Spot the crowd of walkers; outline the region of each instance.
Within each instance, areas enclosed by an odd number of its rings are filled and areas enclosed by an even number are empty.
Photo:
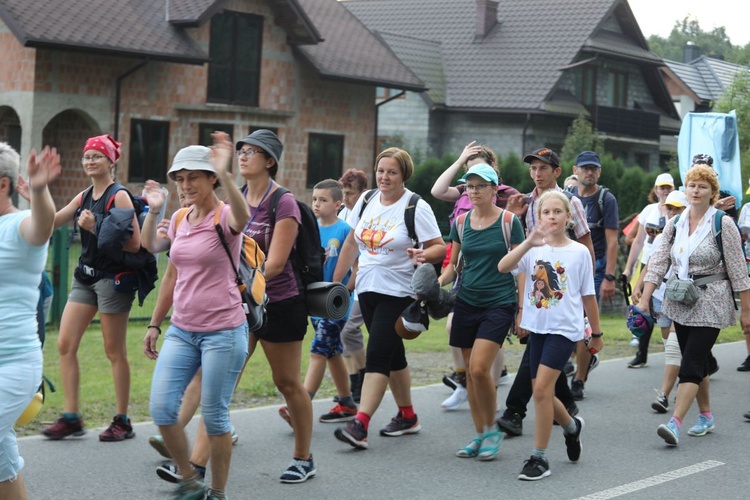
[[[174,183],[183,208],[160,222],[168,190],[153,180],[143,187],[149,210],[143,215],[131,193],[114,181],[121,145],[108,134],[91,138],[83,145],[81,163],[91,185],[56,212],[48,187],[61,173],[60,157],[54,149],[30,152],[23,177],[17,152],[0,142],[0,316],[9,327],[0,332],[0,379],[13,382],[0,384],[0,498],[26,498],[13,426],[41,384],[42,353],[37,328],[38,289],[53,228],[73,222],[83,245],[57,338],[64,399],[63,414],[42,433],[53,441],[86,433],[79,407],[79,344],[97,312],[115,385],[115,412],[110,426],[98,436],[101,441],[117,442],[136,437],[128,413],[130,373],[125,340],[131,303],[150,291],[152,254],[170,251],[156,306],[143,343],[144,354],[155,362],[150,398],[151,415],[160,432],[148,442],[169,461],[156,470],[160,478],[178,484],[175,499],[225,499],[233,445],[238,437],[228,415],[232,395],[258,343],[268,360],[274,384],[285,400],[278,413],[295,432],[291,461],[279,477],[282,483],[303,483],[317,473],[311,449],[314,398],[327,368],[336,387],[334,406],[317,420],[336,424],[334,438],[357,449],[369,448],[370,423],[389,387],[398,410],[379,436],[397,437],[420,432],[421,425],[412,401],[407,349],[397,324],[415,301],[412,278],[419,265],[444,263],[438,286],[451,287],[456,298],[447,326],[455,373],[449,379],[454,392],[441,406],[448,411],[468,402],[475,434],[451,445],[457,457],[489,461],[498,457],[503,437],[521,435],[529,401],[535,404],[534,445],[518,476],[522,480],[539,480],[552,473],[547,453],[554,423],[561,428],[569,460],[579,461],[585,424],[577,404],[604,345],[598,304],[615,296],[619,217],[616,195],[598,183],[603,165],[597,152],[581,151],[563,190],[557,183],[563,168],[555,151],[540,147],[524,157],[535,189],[525,194],[503,183],[493,151],[472,141],[436,181],[431,194],[454,205],[447,248],[431,206],[405,186],[415,171],[408,151],[390,147],[378,155],[372,172],[350,169],[340,178],[316,183],[311,201],[325,255],[323,280],[344,283],[352,294],[350,313],[342,319],[311,318],[315,333],[306,378],[301,376],[303,342],[308,326],[307,294],[294,258],[305,214],[294,195],[276,181],[284,146],[275,132],[260,129],[233,144],[226,133],[213,133],[213,147],[187,146],[176,154],[167,174]],[[668,414],[670,393],[678,383],[671,419],[654,431],[669,445],[677,446],[684,417],[696,400],[700,416],[686,434],[703,437],[717,426],[710,405],[710,375],[718,369],[710,351],[722,329],[735,323],[735,294],[740,303],[740,322],[747,339],[748,357],[737,370],[750,371],[750,283],[744,248],[750,228],[750,210],[743,209],[736,222],[722,210],[734,207],[736,199],[722,196],[710,156],[697,155],[685,177],[684,191],[676,190],[674,180],[667,172],[656,177],[652,203],[639,214],[623,276],[634,281],[632,315],[641,315],[648,325],[629,368],[645,367],[652,327],[660,327],[666,352],[663,381],[651,408]],[[266,322],[250,332],[235,269],[247,237],[265,254]],[[498,419],[497,388],[505,370],[503,345],[510,334],[525,344],[522,361]],[[202,418],[191,450],[184,428],[199,406]],[[28,200],[29,210],[16,210],[11,198],[15,191]],[[171,307],[169,327],[161,327]],[[203,479],[210,467],[210,488]],[[366,190],[371,175],[376,188]]]

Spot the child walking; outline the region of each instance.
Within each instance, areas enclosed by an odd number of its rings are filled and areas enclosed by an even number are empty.
[[[521,307],[526,307],[519,327],[529,332],[530,364],[536,415],[535,424],[535,443],[530,459],[526,460],[519,476],[520,480],[539,480],[551,474],[546,454],[554,419],[563,428],[568,458],[574,462],[579,459],[581,451],[581,434],[585,421],[580,417],[571,417],[562,403],[554,395],[555,382],[578,341],[584,339],[584,309],[593,331],[588,347],[592,354],[601,351],[603,344],[593,279],[593,270],[589,251],[585,246],[566,237],[566,228],[571,222],[571,209],[569,199],[561,192],[549,191],[541,196],[537,204],[537,224],[525,241],[500,260],[498,267],[499,272],[518,271],[526,274],[525,289],[521,297]]]
[[[342,353],[341,333],[349,317],[337,320],[312,317],[311,321],[315,329],[315,335],[311,347],[311,357],[304,383],[305,387],[313,400],[322,381],[327,365],[337,391],[336,404],[330,411],[319,418],[319,422],[343,422],[352,420],[356,416],[357,407],[352,398],[348,374]],[[333,281],[333,273],[337,265],[339,252],[351,229],[347,223],[338,217],[338,212],[343,200],[342,186],[337,180],[327,179],[314,186],[312,208],[318,220],[322,246],[325,248],[324,281]],[[349,272],[342,283],[347,284],[350,276]]]

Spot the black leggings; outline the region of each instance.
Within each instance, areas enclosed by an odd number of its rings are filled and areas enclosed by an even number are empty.
[[[374,292],[366,292],[358,295],[361,312],[369,334],[366,352],[366,372],[371,373],[380,373],[390,377],[390,372],[405,369],[407,365],[403,340],[395,331],[395,322],[404,309],[414,301],[411,297],[395,297]]]
[[[679,379],[680,383],[687,382],[698,384],[709,374],[709,359],[711,355],[711,350],[719,335],[721,329],[708,327],[687,326],[674,322],[677,337],[682,357],[679,373]]]

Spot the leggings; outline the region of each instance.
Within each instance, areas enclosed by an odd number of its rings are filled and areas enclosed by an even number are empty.
[[[720,329],[708,327],[686,326],[675,322],[675,328],[682,357],[679,374],[680,383],[687,382],[698,384],[709,374],[709,359],[711,350],[718,337]]]
[[[389,377],[391,371],[397,371],[407,368],[407,364],[403,339],[395,332],[395,322],[404,309],[414,301],[411,297],[396,297],[374,292],[365,292],[358,295],[363,318],[369,334],[366,352],[366,372],[371,373],[380,373]]]

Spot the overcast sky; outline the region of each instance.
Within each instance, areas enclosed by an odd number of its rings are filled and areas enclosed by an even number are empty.
[[[750,39],[750,27],[748,23],[748,14],[750,14],[750,6],[746,0],[628,0],[643,33],[646,38],[653,34],[667,37],[671,31],[675,21],[680,20],[687,16],[698,20],[703,31],[709,31],[715,27],[724,26],[727,34],[734,45],[746,45]]]

